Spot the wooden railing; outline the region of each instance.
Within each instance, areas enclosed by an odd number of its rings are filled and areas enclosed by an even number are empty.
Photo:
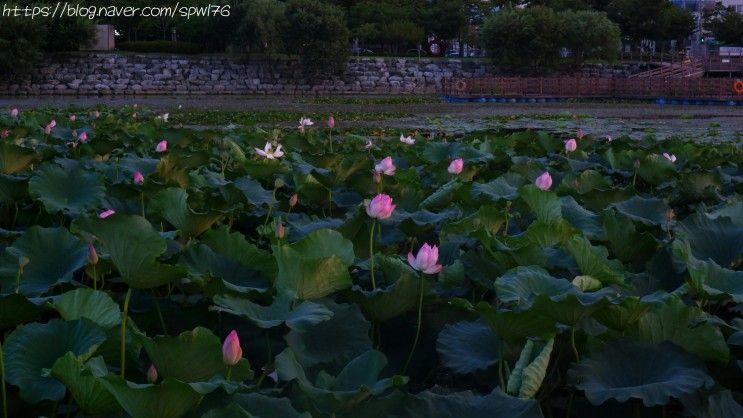
[[[446,95],[469,97],[532,97],[555,98],[616,98],[639,99],[673,98],[723,100],[743,100],[743,94],[736,93],[734,89],[735,78],[668,78],[661,76],[657,77],[633,78],[569,77],[497,77],[475,78],[453,78],[442,80],[442,93]]]

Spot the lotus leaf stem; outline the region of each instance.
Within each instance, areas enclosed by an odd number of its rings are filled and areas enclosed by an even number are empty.
[[[414,341],[407,359],[402,371],[403,375],[405,373],[413,356],[419,340],[421,328],[422,318],[422,311],[424,288],[424,280],[422,274],[420,277],[419,296],[418,311],[416,331]]]
[[[374,232],[376,223],[374,220],[371,227],[369,241],[370,263],[370,270],[372,286],[373,290],[376,290],[376,285],[374,269],[374,253],[373,249],[374,239]]]
[[[131,286],[127,291],[125,298],[123,310],[122,322],[121,327],[121,339],[120,346],[121,352],[120,356],[121,372],[121,377],[125,379],[126,347],[126,328],[128,309],[132,291]]]

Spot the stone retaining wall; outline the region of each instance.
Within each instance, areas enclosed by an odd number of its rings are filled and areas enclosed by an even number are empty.
[[[0,82],[0,94],[21,95],[66,95],[231,94],[433,94],[440,91],[442,79],[449,77],[472,77],[498,74],[487,60],[438,60],[410,58],[353,58],[349,62],[345,76],[317,81],[307,80],[302,74],[296,61],[291,60],[248,62],[224,57],[145,55],[127,55],[96,53],[82,54],[46,57],[29,75],[12,81]],[[621,75],[637,70],[629,67],[594,67],[586,68],[587,75]]]

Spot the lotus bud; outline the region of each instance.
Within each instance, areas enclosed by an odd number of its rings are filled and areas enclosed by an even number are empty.
[[[549,190],[552,185],[553,180],[552,179],[549,173],[549,172],[546,171],[535,180],[535,185],[540,189],[545,191]]]
[[[152,384],[156,383],[158,379],[158,373],[154,365],[155,364],[151,364],[147,372],[147,381]]]
[[[99,218],[104,219],[109,217],[116,213],[115,210],[109,208],[102,212],[98,215]]]
[[[93,244],[89,244],[87,252],[88,260],[91,265],[96,265],[99,261],[99,257],[95,248]]]
[[[640,168],[641,164],[640,160],[638,159],[637,158],[634,162],[634,167],[636,170]]]
[[[283,239],[285,235],[285,228],[283,224],[284,223],[279,222],[277,225],[276,230],[276,237],[279,239]]]
[[[139,185],[143,184],[145,179],[144,178],[143,174],[138,170],[134,173],[133,178],[134,183]]]
[[[19,115],[19,110],[17,108],[13,108],[10,112],[10,116],[13,118],[17,118]]]
[[[335,125],[335,120],[332,114],[331,114],[328,119],[327,124],[330,129],[333,129]]]
[[[576,134],[576,135],[578,139],[582,139],[585,135],[584,130],[582,128],[578,128]]]
[[[71,115],[69,118],[70,122],[75,123],[77,119],[76,115]]]
[[[292,194],[289,200],[289,203],[290,207],[295,207],[298,202],[298,195],[299,194],[295,193],[293,194]]]
[[[571,138],[565,142],[565,148],[566,152],[574,152],[577,148],[577,144],[576,140]]]
[[[452,174],[459,174],[461,173],[463,169],[464,163],[462,158],[458,158],[460,159],[456,159],[451,162],[448,168],[448,172]]]
[[[9,137],[10,135],[10,130],[6,129],[5,129],[1,131],[0,132],[0,138],[2,138],[4,139]]]
[[[167,140],[162,140],[157,144],[155,149],[157,153],[162,153],[167,151],[168,144]]]
[[[86,143],[88,140],[88,136],[86,132],[83,132],[78,135],[79,142]]]
[[[240,344],[239,338],[236,331],[232,330],[225,340],[222,348],[223,358],[224,363],[228,366],[233,366],[237,364],[242,357],[242,350]]]

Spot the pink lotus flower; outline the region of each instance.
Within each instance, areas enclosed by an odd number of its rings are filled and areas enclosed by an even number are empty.
[[[138,117],[138,113],[136,112],[135,111],[132,115],[132,118],[136,119]]]
[[[17,108],[13,108],[10,112],[10,116],[13,118],[17,118],[19,115],[19,110]]]
[[[412,138],[412,136],[404,136],[404,134],[401,134],[400,137],[400,141],[406,144],[411,145],[415,144],[415,139]]]
[[[88,260],[91,265],[95,265],[99,262],[99,257],[95,248],[93,244],[89,244],[87,252]]]
[[[290,207],[295,207],[298,202],[298,197],[297,193],[295,193],[290,197],[289,202]]]
[[[365,145],[364,144],[364,149],[369,150],[372,148],[373,148],[373,142],[370,140],[369,139]]]
[[[611,143],[613,139],[611,135],[606,135],[606,138],[607,142]]]
[[[462,171],[464,166],[464,162],[462,158],[458,158],[460,159],[456,159],[451,162],[448,168],[448,172],[452,174],[460,174]]]
[[[97,110],[92,113],[92,117],[95,119],[99,118],[101,115],[100,111]]]
[[[674,154],[664,153],[663,152],[663,157],[667,159],[669,161],[673,163],[675,163],[677,159],[675,155]]]
[[[138,170],[134,173],[133,178],[134,183],[139,185],[143,184],[145,179],[144,178],[143,174]]]
[[[236,331],[232,330],[225,340],[222,347],[223,359],[224,363],[228,366],[233,366],[237,364],[242,357],[242,350],[240,344],[239,338]]]
[[[266,142],[263,150],[259,149],[260,148],[255,148],[256,153],[268,159],[274,159],[282,157],[285,154],[282,150],[282,144],[277,145],[276,149],[274,151],[271,142]]]
[[[55,128],[56,126],[57,125],[55,120],[51,120],[48,125],[49,126],[52,128]]]
[[[168,144],[167,140],[162,140],[157,144],[155,149],[157,153],[162,153],[167,151]]]
[[[305,134],[305,128],[314,125],[314,123],[311,119],[302,117],[300,119],[298,128],[301,134]]]
[[[147,375],[147,380],[150,384],[154,384],[157,382],[158,378],[158,373],[153,363],[152,365],[148,368]]]
[[[328,119],[327,122],[328,127],[331,129],[333,129],[335,126],[335,120],[332,114],[331,114]]]
[[[78,140],[83,143],[86,143],[88,140],[88,136],[86,132],[83,132],[78,135]]]
[[[77,120],[77,116],[75,115],[71,115],[69,118],[70,122],[74,122],[73,123]]]
[[[420,271],[426,274],[435,274],[441,271],[442,265],[438,264],[438,247],[424,243],[422,247],[419,250],[417,256],[414,256],[412,252],[409,252],[407,256],[408,262],[413,269]]]
[[[566,141],[565,142],[565,148],[566,152],[574,152],[577,148],[577,144],[576,140],[572,138]]]
[[[539,189],[544,190],[544,191],[549,190],[552,185],[553,180],[549,173],[549,172],[546,171],[535,180],[535,184]]]
[[[380,219],[380,220],[389,218],[392,214],[396,206],[393,203],[392,199],[389,195],[383,194],[379,194],[371,200],[366,208],[366,212],[371,218]]]
[[[276,237],[279,239],[283,239],[285,235],[285,228],[283,224],[284,223],[279,222],[276,228]]]
[[[98,215],[99,218],[104,219],[109,217],[115,214],[117,212],[114,210],[109,208],[102,212]]]
[[[374,171],[378,173],[382,173],[389,176],[394,176],[396,171],[396,166],[395,166],[391,156],[387,156],[377,164],[375,166]]]
[[[577,131],[576,135],[578,139],[582,139],[585,135],[584,130],[582,128],[578,128]]]
[[[46,125],[45,129],[45,133],[48,135],[50,135],[52,131],[56,126],[56,122],[57,121],[53,120]]]

